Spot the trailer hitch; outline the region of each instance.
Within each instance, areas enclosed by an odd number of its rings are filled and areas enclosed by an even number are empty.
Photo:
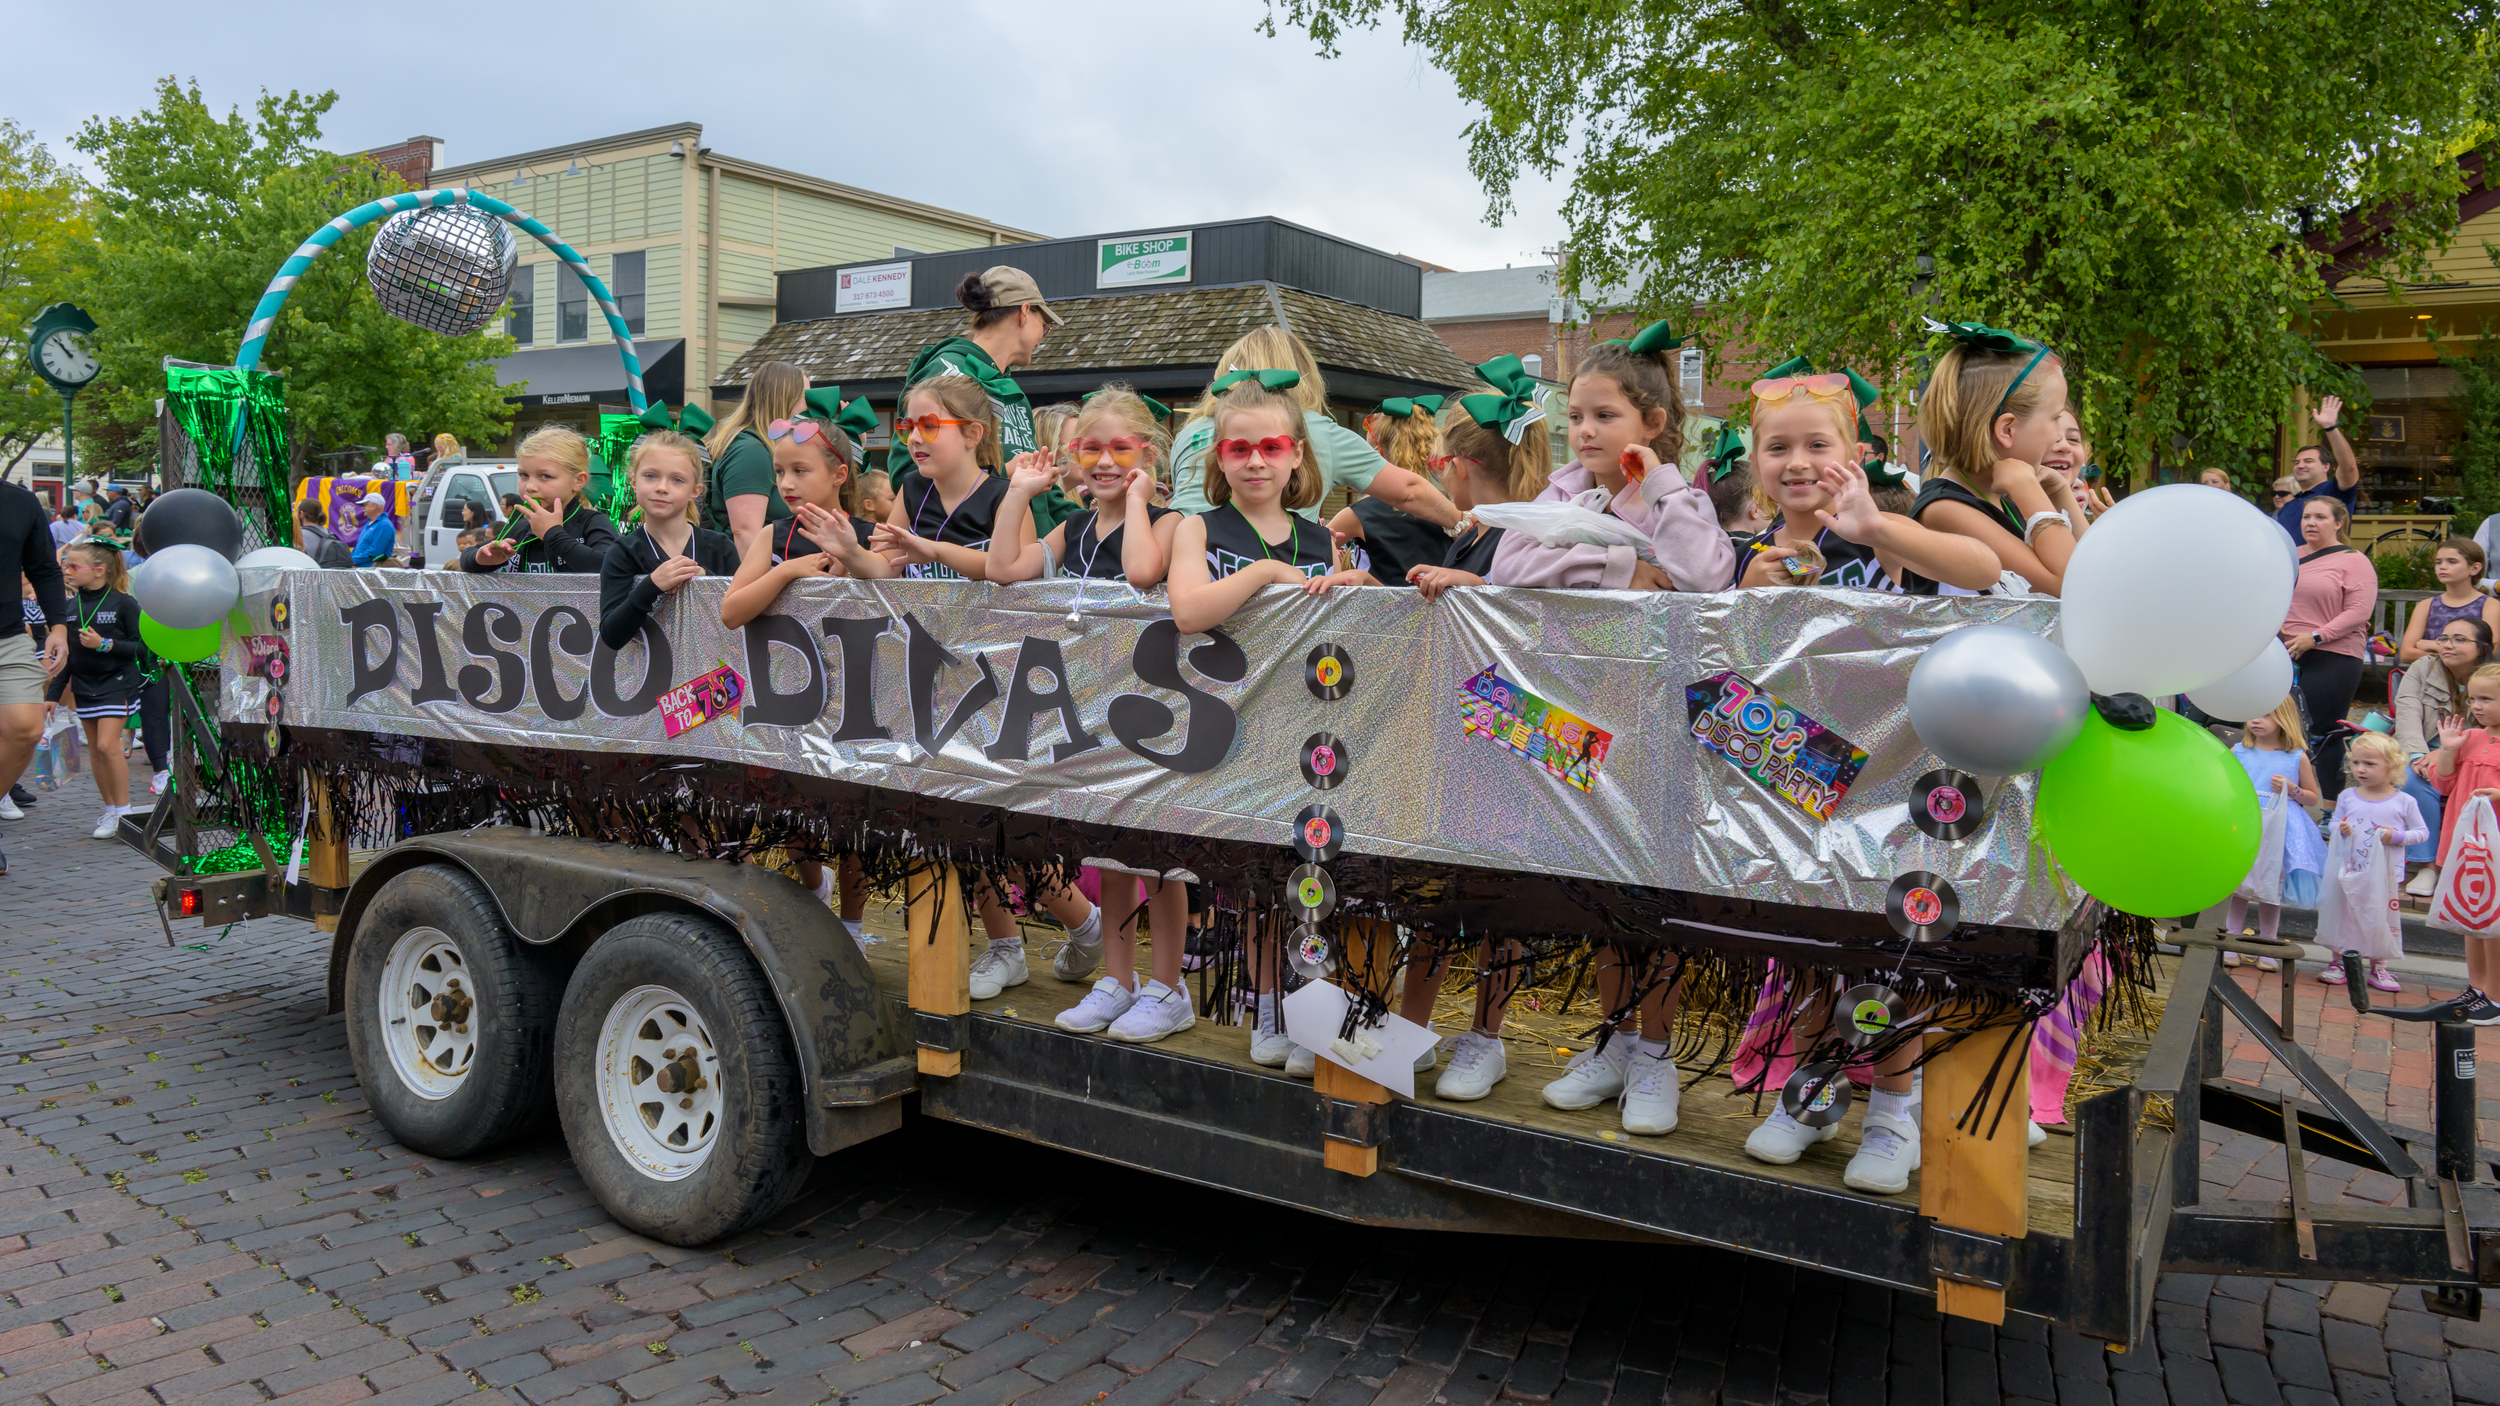
[[[2475,1027],[2466,1019],[2466,993],[2422,1007],[2372,1008],[2362,954],[2350,950],[2341,954],[2347,996],[2357,1014],[2380,1016],[2392,1020],[2434,1025],[2433,1114],[2436,1184],[2445,1227],[2451,1268],[2471,1277],[2477,1273],[2463,1208],[2462,1187],[2475,1181],[2477,1143],[2475,1113],[2476,1061]],[[2481,1307],[2480,1286],[2470,1278],[2466,1283],[2425,1288],[2423,1292],[2426,1309],[2437,1314],[2479,1320]]]

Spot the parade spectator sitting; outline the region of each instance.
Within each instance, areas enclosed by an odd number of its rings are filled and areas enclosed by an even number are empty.
[[[347,569],[353,564],[349,550],[328,528],[326,511],[317,501],[307,498],[297,504],[296,517],[301,549],[314,558],[321,567],[333,569]]]
[[[2450,615],[2426,642],[2425,652],[2406,669],[2397,686],[2393,708],[2394,734],[2409,767],[2402,778],[2404,792],[2413,796],[2432,832],[2442,830],[2442,800],[2435,786],[2431,755],[2437,748],[2440,719],[2465,713],[2467,683],[2475,671],[2491,660],[2495,632],[2478,614]],[[2419,898],[2433,895],[2439,876],[2435,844],[2427,842],[2409,847],[2408,861],[2419,865],[2406,891]]]
[[[359,503],[364,524],[351,555],[352,564],[357,567],[387,565],[395,547],[395,530],[386,510],[386,501],[378,491],[369,491]]]
[[[385,435],[385,456],[379,468],[381,474],[394,482],[412,479],[416,473],[416,465],[407,436],[395,432]]]
[[[2274,516],[2296,543],[2304,540],[2300,518],[2307,502],[2327,497],[2339,504],[2348,520],[2358,497],[2359,467],[2351,445],[2338,426],[2342,404],[2340,397],[2323,396],[2311,416],[2321,431],[2321,442],[2303,447],[2294,456],[2292,468],[2293,496],[2278,507]],[[2313,725],[2323,728],[2327,723],[2312,717]],[[2329,455],[2334,469],[2329,474]]]

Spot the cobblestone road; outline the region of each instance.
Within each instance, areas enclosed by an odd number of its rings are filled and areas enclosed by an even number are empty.
[[[0,896],[0,1401],[86,1406],[203,1402],[697,1406],[715,1400],[854,1406],[1168,1406],[1175,1402],[1286,1406],[1486,1406],[1498,1399],[1571,1406],[1725,1402],[2256,1406],[2500,1400],[2500,1326],[2432,1318],[2413,1291],[2176,1276],[2163,1282],[2154,1342],[2122,1355],[2029,1320],[1998,1329],[1938,1319],[1928,1301],[1708,1251],[1440,1236],[1349,1227],[930,1122],[820,1164],[804,1194],[764,1229],[696,1253],[647,1243],[607,1220],[552,1137],[487,1163],[433,1162],[393,1145],[363,1107],[337,1019],[322,1014],[322,938],[294,922],[260,923],[197,949],[168,950],[145,901],[146,865],[117,844],[83,838],[94,810],[65,789],[0,831],[12,864]],[[2322,1052],[2408,1111],[2412,1050],[2332,1023]],[[2216,1170],[2241,1195],[2283,1178],[2281,1151],[2227,1144]],[[2388,1187],[2319,1177],[2318,1198],[2385,1199]]]

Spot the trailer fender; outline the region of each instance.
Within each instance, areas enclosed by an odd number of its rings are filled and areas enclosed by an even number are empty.
[[[510,826],[406,840],[374,859],[352,884],[343,903],[329,962],[329,1011],[344,1009],[347,954],[371,897],[395,875],[426,864],[449,863],[475,877],[491,896],[508,926],[527,944],[577,953],[606,929],[637,914],[676,910],[711,916],[738,933],[772,987],[792,1033],[806,1079],[810,1151],[822,1156],[900,1126],[900,1096],[917,1088],[916,1079],[896,1077],[906,1061],[866,960],[834,914],[804,888],[772,870],[616,844],[544,835]]]

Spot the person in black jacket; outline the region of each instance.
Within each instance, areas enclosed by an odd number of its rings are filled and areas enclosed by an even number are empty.
[[[532,573],[599,573],[617,539],[608,517],[581,499],[590,479],[589,446],[579,433],[559,426],[545,426],[523,439],[516,455],[521,504],[506,526],[508,532],[526,528],[528,535],[516,543],[507,536],[467,550],[459,557],[459,569],[472,572],[513,571]]]
[[[139,605],[128,593],[128,573],[119,551],[90,538],[73,543],[62,551],[62,564],[73,592],[69,603],[73,633],[67,669],[52,681],[46,696],[47,704],[58,704],[66,691],[72,696],[90,754],[93,773],[105,805],[92,837],[114,839],[123,813],[129,811],[129,775],[121,744],[128,718],[137,710],[144,681],[139,667],[145,652],[139,637]]]
[[[327,512],[321,504],[309,496],[297,504],[296,515],[301,549],[314,558],[318,565],[327,569],[350,569],[352,564],[350,551],[329,528]]]
[[[601,570],[601,640],[612,649],[620,649],[636,635],[663,595],[673,593],[699,575],[731,576],[739,563],[729,536],[700,526],[693,519],[704,488],[699,444],[680,433],[665,430],[649,432],[636,441],[630,455],[628,473],[641,521],[610,547]]]

